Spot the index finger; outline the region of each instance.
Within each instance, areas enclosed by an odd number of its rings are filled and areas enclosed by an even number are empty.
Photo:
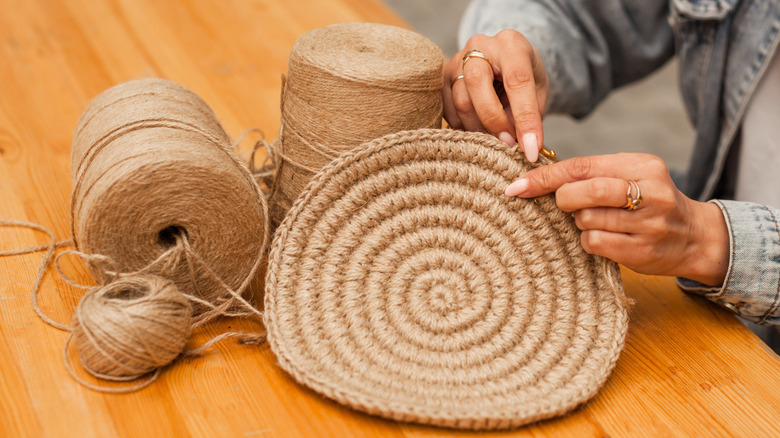
[[[626,179],[633,179],[628,173],[633,173],[635,178],[642,165],[640,154],[615,154],[613,155],[591,156],[578,157],[562,161],[549,165],[538,167],[528,172],[519,179],[508,185],[504,193],[508,196],[534,197],[552,193],[565,184],[597,177],[610,177]]]
[[[544,70],[537,53],[524,37],[518,34],[508,34],[508,43],[513,47],[512,52],[517,56],[509,56],[498,59],[498,67],[501,72],[504,89],[510,106],[517,139],[531,162],[535,161],[540,147],[543,143],[542,108],[539,101],[538,88],[541,84],[537,84],[537,80],[545,80],[544,74],[537,78],[537,69]]]

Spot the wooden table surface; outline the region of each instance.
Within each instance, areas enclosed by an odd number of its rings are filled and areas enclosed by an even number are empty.
[[[61,238],[69,238],[68,207],[71,186],[69,164],[71,136],[79,115],[91,98],[113,84],[140,77],[159,76],[183,83],[202,96],[212,107],[233,138],[252,126],[262,128],[272,140],[278,130],[280,75],[285,72],[288,53],[295,39],[307,30],[342,21],[370,21],[404,25],[387,7],[373,0],[201,0],[179,1],[143,0],[0,0],[0,219],[29,220],[49,227]],[[126,395],[103,394],[83,388],[67,375],[62,360],[62,347],[67,335],[43,323],[34,313],[28,296],[42,253],[0,258],[0,437],[100,437],[207,436],[211,437],[380,436],[416,437],[470,435],[462,432],[393,422],[354,412],[300,387],[279,369],[268,346],[242,346],[230,341],[218,344],[204,357],[180,360],[165,370],[159,380],[146,389]],[[626,347],[610,379],[595,398],[569,416],[494,435],[595,437],[610,436],[777,436],[780,419],[780,360],[728,313],[701,299],[683,294],[671,279],[640,276],[624,270],[627,292],[635,300]],[[59,321],[68,322],[81,293],[50,272],[39,297],[45,311]],[[0,228],[0,251],[47,243],[44,235],[24,229]],[[193,346],[229,327],[245,330],[262,329],[259,322],[228,320],[196,332]],[[90,278],[77,263],[66,263],[66,269],[80,281]]]

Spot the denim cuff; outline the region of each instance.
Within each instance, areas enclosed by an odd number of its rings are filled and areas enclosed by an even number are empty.
[[[730,257],[727,275],[722,287],[710,287],[688,279],[678,278],[677,282],[680,288],[687,292],[699,294],[752,322],[776,326],[780,326],[780,236],[780,228],[778,224],[779,210],[759,204],[735,201],[713,200],[721,209],[728,228],[730,241]]]

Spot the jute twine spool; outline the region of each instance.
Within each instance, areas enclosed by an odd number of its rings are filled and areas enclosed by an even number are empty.
[[[295,43],[290,53],[287,77],[283,86],[281,104],[281,133],[276,152],[277,171],[269,200],[272,227],[278,225],[295,200],[315,173],[342,153],[353,149],[365,142],[390,133],[419,128],[437,128],[441,126],[442,105],[441,98],[443,56],[439,48],[427,38],[411,31],[387,25],[367,23],[341,23],[317,29],[303,35]]]
[[[90,289],[78,305],[71,334],[85,369],[97,377],[115,380],[132,380],[155,369],[153,378],[134,387],[107,390],[118,393],[143,387],[159,375],[159,368],[180,355],[192,329],[218,316],[262,315],[242,297],[259,269],[268,241],[267,205],[255,180],[231,149],[230,141],[209,107],[199,97],[181,85],[163,79],[144,79],[119,84],[94,98],[80,118],[73,140],[72,155],[73,189],[71,207],[73,240],[80,251],[69,251],[82,257],[98,285]],[[240,333],[227,333],[214,338],[205,346],[184,354],[196,354],[219,339]],[[72,329],[46,317],[33,301],[40,316],[57,328]],[[65,357],[69,372],[87,387],[104,390],[76,377]],[[45,268],[54,250],[50,247],[41,269]],[[44,270],[40,270],[35,289],[37,293]]]
[[[127,82],[111,88],[94,98],[79,120],[72,144],[72,166],[73,188],[71,207],[74,240],[78,248],[85,253],[106,255],[124,272],[144,269],[172,280],[182,292],[218,306],[235,300],[225,289],[245,289],[257,270],[268,236],[267,206],[258,186],[249,172],[232,151],[229,139],[207,104],[195,94],[181,85],[166,80],[150,78]],[[179,252],[151,267],[150,264],[181,241],[187,243],[200,262],[196,264]],[[194,311],[198,315],[213,308],[196,302]]]
[[[518,150],[488,135],[448,130],[419,130],[388,135],[334,161],[313,179],[278,229],[270,254],[265,301],[265,318],[269,342],[281,366],[299,382],[332,399],[362,411],[397,420],[468,429],[497,429],[514,427],[567,412],[592,397],[604,383],[623,348],[628,318],[617,264],[583,251],[572,216],[558,209],[552,195],[530,200],[505,197],[504,187],[532,167]]]

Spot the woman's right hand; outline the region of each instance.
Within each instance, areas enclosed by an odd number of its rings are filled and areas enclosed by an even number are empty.
[[[542,116],[544,115],[549,87],[549,83],[539,54],[522,34],[513,30],[503,30],[493,37],[476,35],[469,39],[465,47],[448,62],[444,69],[444,85],[442,90],[444,105],[444,116],[450,126],[456,129],[489,132],[510,145],[519,141],[528,159],[534,163],[543,144]],[[478,50],[489,58],[490,62],[478,57],[472,57],[464,64],[463,57],[469,50]]]

